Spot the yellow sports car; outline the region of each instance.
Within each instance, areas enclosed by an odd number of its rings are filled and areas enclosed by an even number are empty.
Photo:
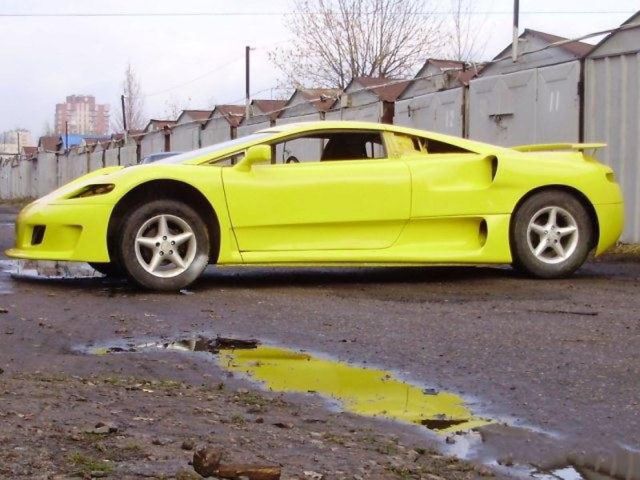
[[[547,278],[566,276],[581,266],[591,251],[600,254],[616,243],[623,226],[622,196],[612,170],[583,152],[600,148],[601,144],[536,145],[505,148],[420,130],[372,123],[326,121],[283,125],[145,165],[105,168],[83,176],[25,207],[17,219],[17,245],[6,254],[18,258],[87,262],[106,275],[125,275],[146,288],[165,290],[181,289],[196,280],[209,263],[224,265],[415,265],[438,264],[509,264],[533,276]]]

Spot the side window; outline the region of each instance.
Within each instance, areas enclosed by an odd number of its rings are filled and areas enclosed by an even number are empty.
[[[447,143],[431,139],[423,139],[427,142],[426,144],[427,152],[433,154],[458,153],[473,153],[473,152],[457,146]]]
[[[360,160],[377,159],[386,158],[386,150],[380,132],[340,132],[329,135],[322,153],[321,161]]]
[[[320,160],[324,144],[324,139],[316,136],[305,136],[295,138],[279,143],[275,145],[275,164],[282,164],[306,162],[316,162]]]
[[[444,142],[428,138],[395,133],[394,136],[394,141],[400,154],[411,153],[439,154],[450,153],[474,153],[463,148]]]
[[[280,164],[350,160],[362,160],[386,158],[386,151],[380,132],[321,132],[307,135],[286,140],[274,145],[275,149],[275,163]]]
[[[238,163],[244,156],[244,152],[239,152],[210,162],[210,164],[220,166],[232,166]]]

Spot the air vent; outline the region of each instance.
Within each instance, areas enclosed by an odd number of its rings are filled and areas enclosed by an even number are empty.
[[[31,243],[33,245],[40,245],[43,241],[46,227],[43,225],[37,225],[33,227],[33,229]]]

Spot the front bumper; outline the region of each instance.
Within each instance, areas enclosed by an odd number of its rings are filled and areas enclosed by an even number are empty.
[[[109,262],[109,256],[107,246],[107,232],[109,219],[113,206],[96,204],[48,204],[36,202],[24,208],[16,220],[16,246],[6,251],[7,256],[15,258],[42,260],[76,261],[95,262]],[[34,228],[39,225],[45,227],[44,234],[39,244],[37,239],[38,235],[34,235]]]
[[[594,205],[595,210],[598,218],[599,230],[599,239],[595,254],[600,255],[617,243],[622,233],[624,225],[624,203],[613,203],[611,204],[604,204]]]

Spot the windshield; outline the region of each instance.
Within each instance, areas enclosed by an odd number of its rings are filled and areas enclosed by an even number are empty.
[[[219,143],[199,149],[176,155],[156,161],[154,164],[176,164],[185,162],[199,157],[206,156],[215,157],[217,153],[232,149],[234,146],[252,142],[257,142],[268,137],[273,135],[273,133],[255,133],[249,135]]]

